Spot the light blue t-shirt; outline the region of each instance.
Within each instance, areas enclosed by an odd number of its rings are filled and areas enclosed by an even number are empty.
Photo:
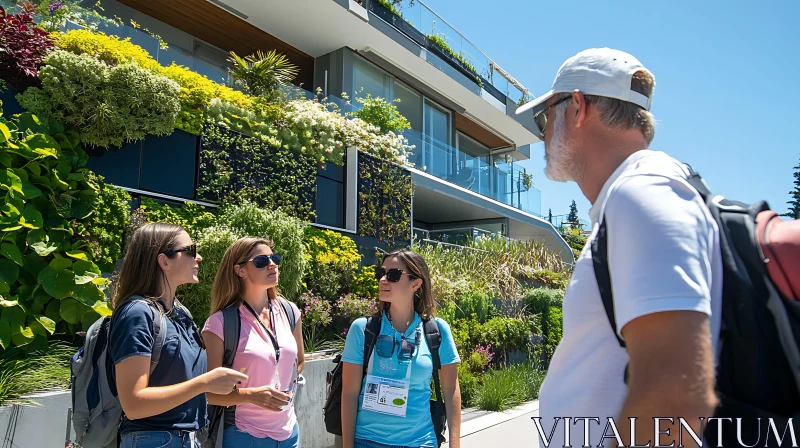
[[[366,378],[363,379],[359,398],[355,437],[389,445],[438,447],[430,412],[431,384],[433,365],[432,357],[426,341],[421,318],[416,312],[415,317],[405,334],[406,339],[414,339],[416,328],[420,330],[420,347],[413,353],[409,397],[405,418],[362,409]],[[380,335],[394,336],[397,345],[391,358],[382,358],[373,350],[373,371],[366,374],[401,380],[406,376],[408,364],[401,364],[398,357],[401,334],[394,329],[384,314],[382,320]],[[359,365],[363,365],[364,335],[367,319],[361,318],[354,321],[348,332],[341,361]],[[441,364],[445,365],[461,362],[449,326],[444,320],[436,318],[442,338],[439,350]]]

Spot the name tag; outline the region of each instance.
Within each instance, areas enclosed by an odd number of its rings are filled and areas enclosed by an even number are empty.
[[[406,413],[410,384],[409,379],[399,380],[381,377],[372,375],[367,375],[364,397],[362,403],[362,409],[371,411],[406,418]]]

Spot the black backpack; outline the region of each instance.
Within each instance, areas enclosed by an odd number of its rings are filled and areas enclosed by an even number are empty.
[[[758,440],[758,446],[790,446],[791,438],[785,430],[791,419],[800,420],[800,301],[786,289],[786,279],[800,279],[797,260],[800,255],[799,221],[790,222],[782,228],[791,231],[782,233],[783,243],[780,248],[772,248],[764,217],[773,222],[773,227],[783,225],[774,221],[775,214],[764,201],[749,205],[714,196],[701,177],[690,168],[689,183],[702,197],[719,227],[723,268],[721,352],[716,374],[716,390],[720,403],[713,417],[732,419],[726,423],[714,420],[706,426],[703,435],[709,446],[740,446],[736,431],[737,418],[741,418],[741,439],[746,444]],[[604,215],[591,248],[595,273],[606,314],[621,347],[626,346],[617,333],[611,284],[608,266],[606,219]],[[767,435],[772,433],[769,425],[770,417],[783,438],[782,445]],[[718,435],[718,424],[722,424],[722,439]],[[627,384],[628,370],[626,366],[624,379]],[[779,260],[777,253],[785,256]]]
[[[233,364],[239,343],[241,326],[239,307],[239,302],[230,305],[222,310],[223,315],[224,349],[222,366],[230,369]],[[209,425],[198,432],[198,438],[203,448],[215,448],[221,427],[225,421],[232,423],[235,419],[235,412],[236,406],[224,406],[208,405],[208,417]],[[296,323],[295,313],[290,303],[285,299],[281,297],[280,302],[288,318],[293,333]]]
[[[433,377],[436,399],[430,399],[430,410],[439,447],[445,440],[444,434],[446,427],[446,408],[442,396],[438,372],[441,367],[439,352],[441,341],[441,335],[435,318],[423,320],[425,338],[432,356],[433,364]],[[323,411],[327,433],[342,436],[341,412],[342,378],[343,364],[340,353],[332,360],[337,366],[327,374],[327,395]],[[382,318],[381,313],[377,313],[373,316],[368,318],[365,328],[363,369],[362,377],[366,375],[367,368],[374,346],[377,337],[380,333]]]

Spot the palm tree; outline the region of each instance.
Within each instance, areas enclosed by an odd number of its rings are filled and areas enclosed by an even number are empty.
[[[231,57],[227,60],[234,65],[230,70],[236,84],[241,86],[250,94],[272,100],[276,98],[279,87],[289,83],[297,76],[299,69],[289,61],[287,57],[272,50],[266,55],[259,50],[255,54],[242,58],[231,50]]]

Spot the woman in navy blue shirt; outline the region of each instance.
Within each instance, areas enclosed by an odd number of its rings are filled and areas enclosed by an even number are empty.
[[[164,223],[147,223],[135,232],[128,245],[112,300],[114,308],[109,346],[109,352],[115,366],[116,387],[124,415],[120,426],[121,448],[197,448],[196,431],[207,425],[207,412],[206,393],[225,394],[233,390],[238,382],[247,379],[246,375],[229,369],[219,368],[206,373],[207,365],[206,354],[199,331],[188,310],[177,302],[175,292],[178,285],[198,282],[198,264],[202,259],[196,251],[196,246],[182,227]],[[166,318],[166,335],[159,361],[154,370],[150,374],[150,359],[153,348],[153,324],[156,313],[163,313]]]

